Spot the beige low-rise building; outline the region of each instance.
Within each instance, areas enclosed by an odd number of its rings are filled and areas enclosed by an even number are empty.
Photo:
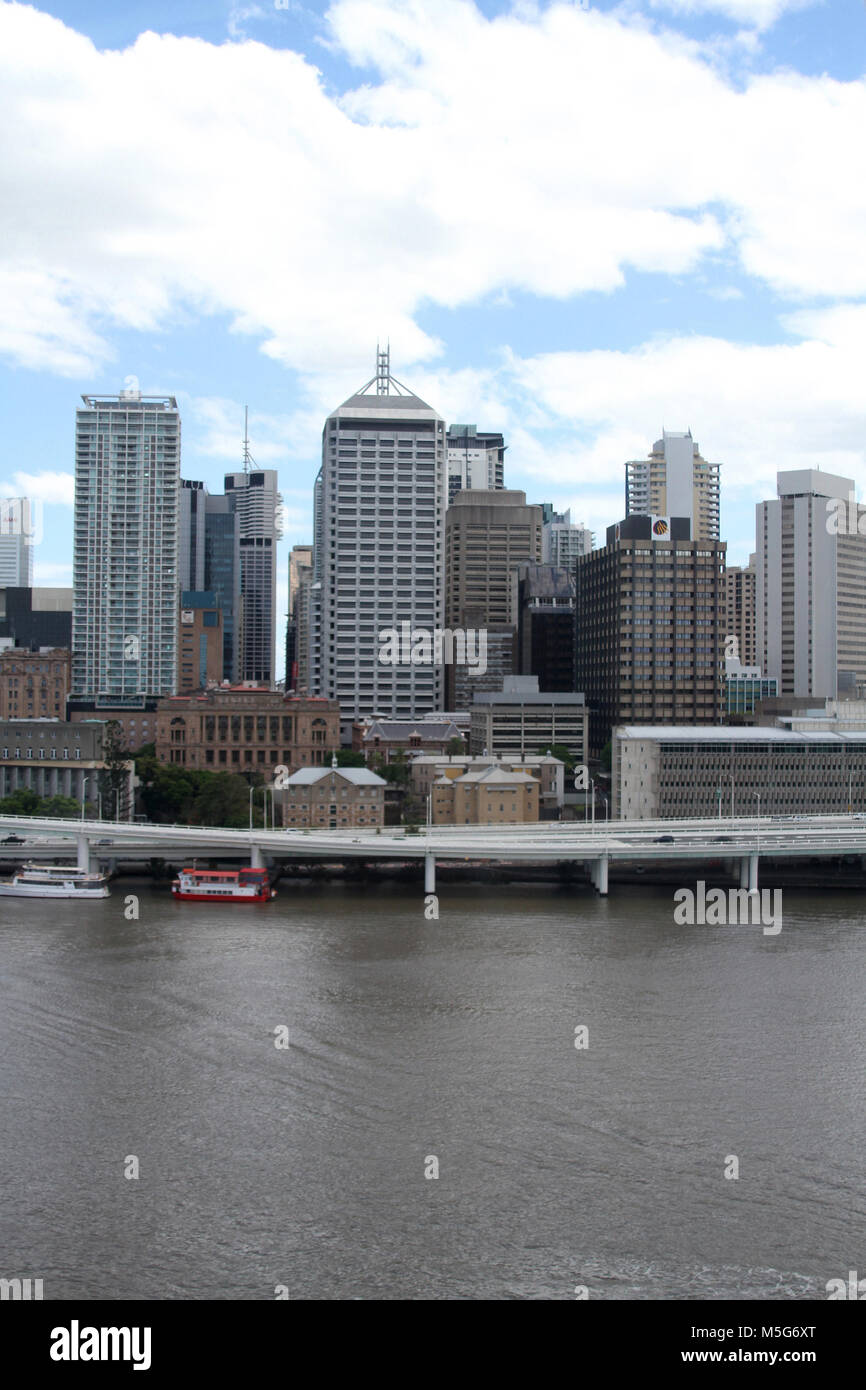
[[[335,701],[317,697],[291,697],[254,686],[241,685],[232,687],[218,687],[194,694],[168,697],[160,701],[157,714],[156,755],[160,762],[200,769],[248,774],[257,773],[269,778],[280,765],[292,772],[300,767],[325,766],[339,743],[339,707]]]
[[[433,782],[431,798],[431,817],[433,824],[513,824],[538,821],[540,782],[526,773],[506,771],[498,766],[472,770],[455,777],[441,776]]]
[[[286,828],[306,828],[381,827],[384,822],[384,806],[385,780],[366,768],[337,767],[335,761],[330,768],[302,768],[288,778],[286,786],[277,796],[282,805],[283,823]]]
[[[519,759],[464,755],[429,755],[412,756],[410,767],[412,790],[421,798],[427,797],[436,781],[442,777],[455,780],[467,772],[495,768],[508,772],[521,772],[535,778],[540,786],[539,797],[541,818],[553,818],[558,816],[564,803],[565,789],[565,763],[553,756],[537,755]]]

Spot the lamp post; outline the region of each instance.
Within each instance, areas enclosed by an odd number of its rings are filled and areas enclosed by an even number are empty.
[[[731,811],[730,816],[732,823],[734,818],[734,776],[733,772],[728,774],[731,785]]]
[[[721,821],[722,787],[720,782],[717,788],[718,810],[718,819]]]
[[[590,779],[591,797],[591,817],[592,831],[594,834],[595,816],[595,808],[594,779]]]
[[[604,796],[601,796],[605,806],[605,823],[608,819],[608,798]]]
[[[757,851],[760,855],[760,809],[761,795],[759,792],[755,792],[755,796],[757,801]]]
[[[255,787],[251,783],[249,795],[249,828],[251,833],[253,829],[253,798]]]
[[[848,780],[848,815],[852,814],[852,785],[853,769],[849,769]]]
[[[88,776],[84,776],[82,780],[81,818],[83,823],[85,816],[85,799],[86,787],[89,780]]]

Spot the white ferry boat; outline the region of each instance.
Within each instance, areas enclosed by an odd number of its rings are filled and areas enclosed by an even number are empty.
[[[106,875],[96,872],[88,872],[73,866],[64,866],[25,864],[9,879],[0,881],[0,896],[39,898],[79,898],[86,899],[103,898],[109,896],[109,889]]]

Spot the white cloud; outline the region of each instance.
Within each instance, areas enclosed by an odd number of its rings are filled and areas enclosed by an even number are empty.
[[[324,383],[355,383],[370,355],[370,336],[390,336],[395,363],[434,362],[442,346],[418,325],[425,303],[455,307],[520,290],[557,298],[620,287],[630,269],[684,276],[721,250],[782,293],[853,297],[866,293],[866,181],[861,133],[866,125],[865,84],[782,73],[759,77],[738,91],[713,70],[714,55],[672,33],[653,34],[643,21],[562,4],[488,19],[464,0],[337,0],[329,13],[331,43],[369,79],[339,99],[304,56],[251,42],[214,44],[146,33],[124,52],[103,52],[58,20],[19,4],[0,4],[0,72],[10,139],[0,167],[0,350],[17,364],[73,375],[90,374],[111,355],[115,328],[159,329],[182,313],[227,314],[235,331],[255,336],[269,356],[307,375],[313,407]]]
[[[45,503],[72,507],[74,503],[74,474],[48,471],[43,470],[35,474],[19,471],[12,474],[12,482],[0,482],[0,496],[11,497],[25,497]]]
[[[677,15],[719,14],[735,22],[751,26],[760,30],[769,29],[783,14],[800,10],[815,4],[819,0],[649,0],[650,9],[670,12]]]

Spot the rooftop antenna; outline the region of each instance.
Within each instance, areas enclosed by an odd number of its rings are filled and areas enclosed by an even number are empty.
[[[381,350],[377,340],[376,388],[377,395],[388,395],[390,378],[390,343],[388,339],[385,350]]]
[[[248,406],[245,404],[245,418],[244,429],[243,452],[243,464],[244,472],[248,474],[251,468],[258,468],[250,452],[248,432]]]

